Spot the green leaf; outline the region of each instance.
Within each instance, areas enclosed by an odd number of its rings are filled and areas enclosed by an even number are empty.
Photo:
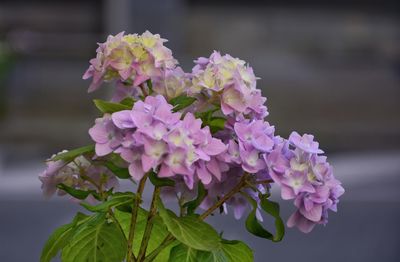
[[[150,172],[149,177],[150,180],[153,185],[158,187],[169,186],[173,186],[175,185],[175,181],[172,180],[167,178],[162,178],[158,177],[156,173],[154,172]]]
[[[216,250],[211,252],[203,251],[198,251],[198,257],[199,261],[203,261],[208,262],[210,261],[215,262],[227,262],[229,261],[225,255],[221,250]]]
[[[119,102],[120,104],[130,107],[131,109],[136,101],[131,97],[127,97],[125,98],[121,101]]]
[[[225,128],[225,124],[226,120],[224,117],[219,117],[217,116],[213,117],[213,114],[220,109],[219,107],[215,107],[204,112],[196,112],[195,115],[196,118],[200,118],[202,121],[202,127],[209,126],[210,128],[211,133],[215,133]]]
[[[181,243],[171,249],[170,256],[168,262],[229,262],[224,254],[224,253],[219,250],[214,251],[212,252],[204,251],[200,251],[187,246]]]
[[[240,241],[231,241],[223,240],[221,249],[228,260],[230,262],[253,262],[254,258],[252,250],[244,243]]]
[[[92,212],[107,212],[110,208],[119,206],[132,203],[135,196],[133,193],[129,192],[122,193],[118,192],[113,195],[110,199],[98,205],[94,206],[88,204],[84,202],[80,203],[80,204],[88,210]]]
[[[219,131],[224,129],[225,127],[225,125],[226,119],[222,117],[214,117],[207,123],[206,123],[210,128],[211,133],[213,133],[213,134]]]
[[[57,189],[58,188],[64,191],[75,198],[82,200],[86,199],[90,194],[95,194],[97,193],[93,190],[86,191],[78,189],[73,188],[66,185],[62,183],[61,183],[57,185]]]
[[[109,161],[107,162],[104,163],[104,164],[113,174],[119,178],[123,179],[127,179],[131,178],[131,176],[129,172],[128,168],[125,168],[119,167],[113,163]]]
[[[168,234],[168,232],[159,216],[156,216],[153,220],[153,226],[146,254],[148,254],[158,247],[159,245]],[[133,243],[133,251],[137,257],[140,247],[141,241],[143,236],[147,221],[147,216],[148,212],[141,208],[139,208]],[[115,210],[115,215],[121,226],[128,239],[130,226],[131,218],[131,213]],[[159,262],[164,262],[168,260],[170,249],[174,246],[171,244],[160,253],[158,255],[154,261]]]
[[[184,207],[187,207],[187,214],[190,215],[194,214],[194,212],[196,209],[202,202],[207,195],[208,192],[207,191],[202,183],[198,183],[198,191],[196,199],[195,199],[184,204]]]
[[[195,249],[207,251],[212,251],[217,250],[220,246],[220,238],[218,234],[213,227],[198,218],[193,216],[178,217],[171,211],[166,209],[159,198],[158,205],[159,209],[159,213],[170,233],[178,240],[188,246]]]
[[[112,113],[124,110],[131,110],[132,108],[132,107],[119,103],[114,103],[102,100],[97,99],[93,100],[93,101],[96,107],[103,113]]]
[[[95,262],[99,261],[106,262],[116,262],[124,260],[126,253],[126,242],[123,234],[115,223],[108,223],[105,213],[99,213],[78,227],[67,245],[66,245],[62,251],[62,262]]]
[[[194,249],[186,246],[187,245],[181,244],[179,244],[171,249],[170,254],[170,256],[168,262],[195,262],[199,261],[200,262],[201,261],[197,260],[197,250]]]
[[[285,228],[284,223],[281,217],[280,216],[280,208],[278,203],[271,201],[265,195],[261,197],[261,207],[265,212],[269,214],[273,217],[275,218],[275,225],[276,231],[275,235],[272,240],[272,241],[277,242],[281,241],[283,239],[285,232]]]
[[[86,146],[71,150],[67,152],[59,154],[55,156],[50,160],[52,161],[56,161],[61,160],[65,162],[70,162],[74,160],[77,157],[84,154],[93,153],[95,148],[95,146],[93,145],[89,145],[87,146]]]
[[[176,112],[189,106],[197,100],[196,98],[190,97],[186,95],[181,95],[179,96],[174,98],[170,100],[170,104],[171,104],[174,106],[173,111]]]
[[[219,107],[215,107],[215,108],[210,109],[204,112],[195,112],[195,117],[201,119],[203,123],[207,123],[211,120],[213,113],[219,110]]]
[[[62,226],[55,230],[46,242],[41,254],[40,262],[50,262],[52,258],[54,258],[63,247],[67,245],[69,240],[75,231],[74,231],[79,224],[87,220],[89,217],[79,212],[77,214],[71,223]]]
[[[151,80],[150,79],[146,81],[147,85],[149,89],[151,95],[153,92],[153,85]]]
[[[246,229],[251,233],[259,237],[263,238],[268,239],[274,242],[278,242],[282,240],[285,231],[283,222],[279,215],[279,206],[277,203],[270,201],[264,196],[261,197],[261,205],[262,209],[274,217],[275,219],[276,234],[275,236],[264,228],[256,218],[256,214],[257,204],[255,200],[248,196],[245,195],[253,207],[253,210],[249,214],[246,220]]]

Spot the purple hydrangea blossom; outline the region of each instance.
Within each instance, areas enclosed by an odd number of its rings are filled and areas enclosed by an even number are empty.
[[[320,149],[319,148],[319,143],[314,141],[314,137],[313,135],[305,134],[301,136],[296,132],[292,132],[289,138],[289,142],[294,146],[302,150],[307,153],[313,153],[318,154],[325,153]]]
[[[247,120],[242,120],[242,121],[234,123],[232,134],[232,138],[228,142],[228,149],[222,158],[228,163],[241,165],[244,170],[249,173],[254,174],[266,169],[266,164],[264,160],[264,154],[269,153],[273,148],[275,144],[274,135],[274,127],[270,126],[269,123],[262,120],[255,120],[251,121]]]
[[[123,138],[123,134],[120,129],[117,128],[113,123],[110,115],[106,114],[101,118],[96,119],[95,125],[89,129],[89,134],[96,143],[95,149],[97,156],[104,156],[112,152],[118,148],[121,144]]]
[[[259,181],[270,179],[266,163],[264,157],[269,154],[281,139],[274,137],[274,127],[270,126],[269,123],[261,120],[248,120],[244,119],[240,121],[233,121],[233,126],[228,128],[223,135],[227,144],[228,148],[223,154],[217,156],[218,163],[221,171],[220,178],[216,180],[210,180],[211,176],[199,177],[208,190],[208,194],[201,207],[206,209],[215,203],[217,199],[231,190],[238,182],[245,173],[249,173],[256,184]],[[237,194],[226,202],[225,208],[231,205],[235,217],[239,219],[250,206],[245,197],[240,194]],[[252,198],[259,202],[258,194],[251,189],[243,190]],[[260,192],[266,192],[269,186],[266,184],[258,184],[256,186]],[[257,219],[262,220],[259,210],[257,210]]]
[[[293,149],[288,148],[288,142],[283,142],[274,149],[265,159],[268,166],[271,178],[281,186],[281,195],[283,199],[294,199],[294,204],[298,208],[296,212],[292,214],[287,223],[289,227],[297,226],[303,232],[307,233],[311,231],[316,224],[326,224],[328,221],[328,210],[336,211],[337,205],[339,198],[344,192],[340,182],[333,176],[332,168],[326,160],[326,156],[317,155],[324,152],[318,148],[318,143],[313,140],[313,135],[306,135],[300,136],[298,133],[294,132],[290,135],[289,142]]]
[[[204,183],[211,182],[210,176],[220,180],[221,169],[226,169],[224,165],[218,162],[216,156],[224,152],[227,147],[222,141],[212,136],[208,127],[201,128],[202,122],[194,117],[192,113],[187,113],[183,119],[181,113],[172,113],[173,106],[168,103],[162,95],[149,96],[143,101],[136,102],[132,109],[114,113],[111,117],[112,121],[102,119],[89,131],[96,144],[96,151],[103,155],[113,152],[120,154],[123,159],[129,163],[129,172],[135,180],[141,179],[145,173],[151,170],[157,170],[160,177],[172,177],[179,175],[183,177],[189,188],[193,188],[195,180],[199,177]],[[118,137],[114,140],[116,133]]]
[[[126,83],[131,82],[134,87],[139,85],[149,79],[156,77],[162,76],[165,69],[172,69],[176,66],[177,62],[172,56],[172,51],[162,44],[167,41],[161,38],[158,34],[154,35],[147,31],[141,35],[133,34],[124,35],[124,31],[115,36],[109,36],[106,42],[99,45],[96,58],[90,60],[90,65],[83,77],[85,79],[93,78],[89,91],[89,93],[99,88],[103,81],[119,80]]]
[[[221,94],[220,98],[221,110],[226,115],[235,115],[250,114],[257,119],[263,119],[268,113],[264,105],[266,98],[262,97],[260,90],[256,89],[256,82],[257,78],[254,74],[252,68],[246,65],[244,61],[227,55],[221,56],[220,52],[214,51],[209,58],[200,58],[195,61],[196,65],[192,71],[193,78],[192,82],[191,93],[195,93],[204,92],[208,94],[216,93]]]

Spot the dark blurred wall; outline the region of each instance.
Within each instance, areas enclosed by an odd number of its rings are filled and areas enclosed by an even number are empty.
[[[207,56],[215,49],[241,58],[249,62],[261,79],[258,85],[267,97],[270,114],[269,120],[276,126],[279,133],[286,136],[293,130],[314,133],[327,151],[393,149],[400,148],[400,85],[399,74],[400,40],[399,19],[395,14],[396,7],[393,1],[340,1],[327,5],[317,1],[306,1],[302,4],[292,1],[249,1],[243,2],[180,0],[131,1],[127,0],[79,1],[26,1],[19,0],[0,2],[0,28],[1,58],[11,54],[6,77],[1,78],[0,92],[4,109],[0,115],[0,145],[10,158],[46,154],[56,149],[76,146],[88,142],[87,129],[92,123],[96,113],[86,92],[88,83],[80,79],[88,64],[88,60],[95,55],[96,43],[104,41],[106,35],[124,30],[128,32],[142,32],[147,29],[170,40],[168,44],[186,70],[190,71],[193,59],[199,56]],[[104,89],[93,96],[106,96],[108,90]]]

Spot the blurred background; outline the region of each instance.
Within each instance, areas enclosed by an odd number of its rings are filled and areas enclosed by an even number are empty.
[[[93,95],[87,95],[88,82],[81,79],[90,59],[95,55],[96,42],[103,42],[108,34],[115,34],[121,31],[141,33],[147,29],[170,40],[167,44],[186,71],[190,71],[193,59],[199,56],[208,56],[214,49],[247,60],[260,78],[258,85],[268,99],[269,121],[276,126],[277,132],[286,138],[292,130],[313,133],[328,155],[337,176],[343,181],[346,192],[340,205],[338,214],[331,214],[329,226],[317,228],[307,236],[294,229],[289,229],[283,242],[276,244],[248,235],[242,221],[236,221],[230,216],[214,217],[208,221],[224,229],[225,236],[246,240],[255,251],[256,262],[271,261],[382,261],[400,261],[400,47],[399,6],[396,0],[338,0],[334,1],[256,0],[239,1],[193,0],[86,0],[41,1],[37,0],[1,0],[0,5],[0,262],[38,261],[42,247],[48,236],[55,228],[69,221],[79,207],[63,199],[43,200],[37,176],[44,167],[43,161],[57,151],[89,144],[87,131],[98,114],[90,101],[95,97],[107,97],[106,87]],[[293,210],[292,202],[282,203],[283,214],[286,219]]]

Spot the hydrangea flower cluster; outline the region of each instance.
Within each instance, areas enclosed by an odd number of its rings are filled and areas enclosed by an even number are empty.
[[[173,69],[169,69],[165,70],[164,75],[153,80],[153,88],[154,92],[163,96],[168,100],[179,96],[183,94],[186,94],[188,89],[191,85],[191,80],[189,74],[184,72],[181,67],[177,67]]]
[[[115,36],[109,36],[106,42],[99,44],[96,57],[90,60],[90,66],[83,77],[84,79],[93,78],[89,91],[89,93],[99,88],[103,81],[108,81],[117,80],[130,86],[136,87],[148,80],[155,77],[162,77],[165,69],[174,69],[177,62],[172,56],[172,51],[163,45],[167,40],[161,38],[158,34],[154,35],[147,31],[141,35],[135,34],[130,34],[126,35],[122,32]]]
[[[289,227],[297,226],[303,232],[307,233],[311,231],[316,224],[326,224],[328,221],[328,210],[337,211],[337,205],[339,198],[344,192],[340,182],[333,176],[332,168],[326,160],[326,156],[318,155],[324,152],[319,149],[319,144],[313,140],[314,136],[306,134],[300,136],[297,132],[293,132],[289,137],[289,141],[280,147],[276,148],[266,159],[272,179],[281,187],[281,197],[286,200],[295,199],[294,204],[298,209],[289,219],[287,223]],[[288,148],[293,146],[293,149]]]
[[[61,196],[66,194],[65,190],[58,189],[58,185],[62,184],[71,188],[81,190],[97,190],[96,186],[101,185],[105,191],[106,190],[118,187],[118,180],[106,167],[92,164],[85,156],[79,156],[69,163],[62,160],[53,161],[50,158],[47,162],[47,168],[43,173],[39,175],[39,178],[42,183],[42,189],[45,196],[50,197],[56,193]],[[65,150],[58,154],[69,152]],[[91,197],[90,201],[93,202],[95,199]],[[55,154],[52,158],[56,156]]]
[[[189,189],[193,189],[195,174],[205,182],[210,179],[205,167],[213,165],[212,157],[225,151],[226,147],[220,140],[212,137],[208,126],[201,129],[201,120],[195,118],[192,113],[187,113],[181,121],[182,114],[172,112],[173,106],[168,103],[162,95],[149,96],[143,101],[136,102],[132,109],[114,113],[111,117],[112,123],[108,117],[98,120],[98,122],[89,132],[92,138],[96,143],[96,154],[100,156],[113,152],[120,154],[123,159],[129,163],[129,171],[133,178],[138,181],[149,171],[157,171],[159,177],[172,177],[179,175],[183,177]]]
[[[268,114],[264,105],[266,98],[262,97],[261,90],[256,88],[256,82],[257,78],[254,74],[253,69],[245,64],[245,62],[237,58],[227,55],[221,56],[220,52],[214,51],[209,58],[202,57],[194,61],[196,64],[192,71],[193,78],[191,92],[195,93],[204,92],[210,95],[218,94],[222,112],[226,115],[244,115],[251,114],[253,118],[262,119]]]
[[[198,206],[206,211],[214,208],[217,203],[226,214],[228,205],[232,207],[234,216],[239,219],[249,207],[254,209],[258,221],[264,220],[261,212],[263,199],[268,196],[272,182],[281,187],[281,197],[286,200],[293,200],[297,209],[286,222],[289,227],[295,226],[308,234],[316,224],[326,224],[328,220],[328,210],[336,211],[339,198],[344,192],[340,182],[334,177],[332,169],[312,135],[303,135],[293,132],[287,140],[275,134],[275,128],[265,119],[268,113],[261,90],[256,88],[257,79],[252,68],[240,59],[214,51],[209,58],[199,57],[190,74],[179,67],[170,50],[162,44],[167,41],[147,31],[141,35],[121,33],[115,36],[109,36],[106,42],[99,45],[96,58],[90,60],[90,65],[83,78],[93,78],[89,91],[94,91],[104,82],[115,81],[116,91],[111,102],[103,101],[107,109],[88,132],[95,144],[93,160],[78,156],[73,162],[50,161],[46,170],[40,177],[45,195],[51,196],[57,191],[57,185],[61,183],[73,188],[83,190],[96,190],[91,182],[100,183],[103,176],[107,178],[103,189],[116,187],[117,180],[109,167],[94,165],[94,160],[116,155],[121,158],[128,173],[135,182],[144,181],[151,172],[159,179],[173,180],[174,186],[161,187],[162,197],[173,196],[181,202],[199,201]],[[206,191],[205,195],[198,199],[201,187]],[[122,103],[126,100],[132,104]]]

